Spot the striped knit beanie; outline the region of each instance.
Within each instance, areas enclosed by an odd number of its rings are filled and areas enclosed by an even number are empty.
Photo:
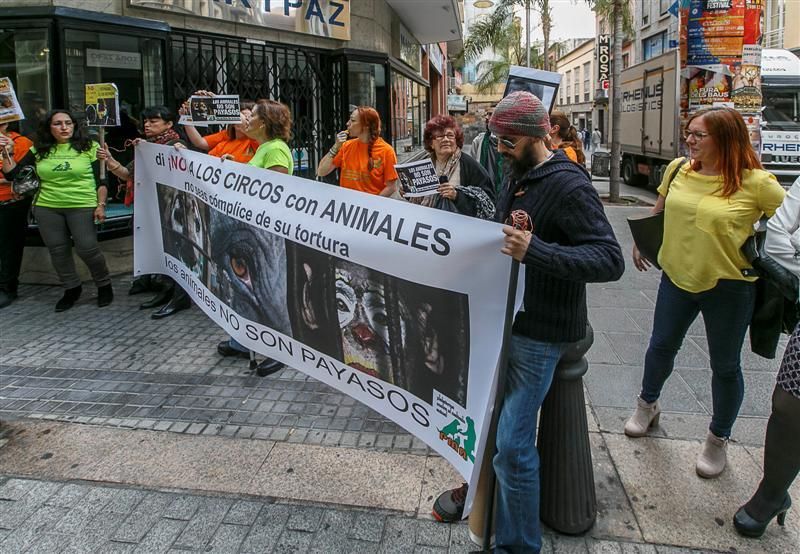
[[[499,136],[510,135],[536,137],[545,137],[550,131],[549,116],[547,110],[539,98],[526,91],[518,91],[510,94],[501,100],[497,105],[489,122],[489,128],[492,133]]]

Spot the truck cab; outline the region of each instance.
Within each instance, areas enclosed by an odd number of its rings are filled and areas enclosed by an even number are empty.
[[[774,174],[784,187],[789,187],[800,174],[800,58],[786,50],[765,49],[762,53],[761,76],[762,98],[762,137],[761,160],[767,170]]]

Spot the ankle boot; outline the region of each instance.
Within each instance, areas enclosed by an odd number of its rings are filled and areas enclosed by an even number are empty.
[[[113,293],[112,284],[102,286],[98,287],[98,300],[97,298],[98,307],[103,307],[107,306],[111,304],[113,300]]]
[[[65,290],[63,296],[57,303],[55,307],[55,312],[62,312],[71,308],[81,295],[82,291],[82,285]]]
[[[709,431],[701,453],[696,462],[696,471],[699,476],[707,479],[714,478],[720,475],[725,468],[727,461],[727,454],[728,438],[719,438]]]
[[[627,436],[636,438],[641,437],[646,435],[650,427],[658,425],[661,411],[657,401],[649,404],[637,396],[637,406],[634,413],[625,424],[624,428],[624,432]]]

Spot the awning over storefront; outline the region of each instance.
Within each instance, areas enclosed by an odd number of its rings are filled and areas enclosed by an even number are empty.
[[[458,0],[386,0],[408,29],[421,44],[427,44],[462,39],[462,20]]]

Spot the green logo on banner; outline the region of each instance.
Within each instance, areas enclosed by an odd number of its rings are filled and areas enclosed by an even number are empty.
[[[475,462],[474,452],[476,441],[476,436],[473,419],[467,415],[465,424],[458,419],[455,419],[443,428],[439,430],[439,436],[440,440],[444,441],[465,460]]]

